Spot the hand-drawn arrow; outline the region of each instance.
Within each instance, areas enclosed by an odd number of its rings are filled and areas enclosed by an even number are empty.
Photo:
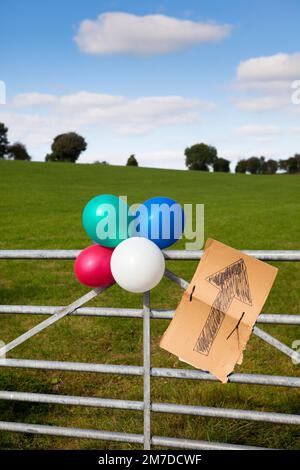
[[[219,292],[212,305],[208,317],[195,345],[194,350],[204,355],[208,355],[214,341],[231,303],[234,297],[235,298],[248,305],[252,305],[251,294],[248,279],[246,266],[243,257],[237,261],[229,265],[223,269],[211,275],[207,279],[208,282],[218,288]]]

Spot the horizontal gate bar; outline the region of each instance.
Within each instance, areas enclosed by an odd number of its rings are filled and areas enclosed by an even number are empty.
[[[49,435],[66,437],[85,438],[111,441],[135,443],[143,444],[144,435],[140,434],[135,434],[115,432],[75,428],[71,428],[46,425],[19,423],[0,421],[0,430],[6,431],[45,435]],[[214,449],[219,450],[259,450],[264,448],[259,447],[247,446],[223,443],[172,438],[160,436],[153,436],[151,440],[152,445],[157,445],[161,446],[188,449],[210,450]]]
[[[287,414],[272,412],[266,412],[238,409],[210,407],[188,405],[184,405],[157,403],[152,403],[152,411],[156,412],[180,414],[200,416],[204,417],[221,418],[232,419],[247,420],[265,422],[283,424],[295,424],[300,425],[300,415]]]
[[[57,249],[49,250],[24,250],[0,250],[0,259],[63,259],[67,260],[70,259],[74,259],[77,257],[81,250],[55,250]]]
[[[144,407],[142,401],[122,400],[93,397],[73,396],[68,395],[46,394],[24,392],[8,391],[0,391],[0,400],[16,401],[33,402],[50,404],[82,406],[106,408],[131,410],[142,411]]]
[[[81,250],[61,250],[52,249],[48,250],[0,250],[0,259],[75,259]],[[300,250],[240,250],[244,253],[261,260],[270,261],[300,261]],[[166,259],[175,260],[199,260],[204,252],[201,250],[167,250],[163,252]]]
[[[258,259],[268,261],[300,261],[300,250],[239,250],[244,253]],[[166,259],[177,260],[196,260],[201,258],[203,254],[203,251],[189,250],[165,250],[164,253]]]
[[[143,318],[143,309],[100,307],[84,307],[79,309],[68,315],[73,316],[91,316],[100,317]],[[50,306],[6,305],[0,305],[0,314],[21,314],[44,315],[51,315],[62,309],[64,306]],[[271,324],[300,325],[300,315],[292,314],[274,314],[266,313],[260,315],[257,320],[258,323]],[[150,313],[151,318],[156,319],[172,319],[174,314],[174,310],[152,310]]]
[[[155,412],[164,413],[192,415],[215,418],[238,419],[265,422],[283,424],[291,424],[300,425],[300,416],[298,415],[248,410],[187,405],[182,405],[166,403],[151,403],[151,411]],[[32,402],[51,404],[83,406],[140,411],[144,410],[144,403],[140,401],[123,400],[102,398],[48,394],[8,391],[0,391],[0,400]]]
[[[83,372],[89,372],[113,374],[143,376],[143,366],[138,366],[116,365],[73,362],[49,361],[39,360],[17,359],[0,359],[0,367],[13,367],[18,368],[41,369],[70,371]],[[234,383],[293,387],[300,388],[300,378],[296,377],[267,375],[259,374],[249,374],[238,373],[229,375],[229,382]],[[156,377],[167,378],[218,381],[212,374],[198,370],[182,369],[160,368],[151,368],[151,376]]]
[[[139,366],[102,364],[60,361],[29,360],[23,359],[0,359],[0,367],[7,367],[24,368],[37,369],[56,370],[80,372],[89,372],[113,374],[143,376],[143,367]]]
[[[221,443],[205,441],[198,441],[194,440],[173,438],[169,437],[153,436],[151,442],[152,440],[152,445],[163,446],[169,448],[187,449],[204,450],[272,450],[264,448],[252,446],[238,445],[225,443]]]
[[[300,378],[296,377],[255,374],[238,373],[234,373],[229,376],[229,383],[237,383],[259,385],[279,386],[300,388]],[[202,380],[215,381],[220,382],[212,374],[198,370],[163,368],[152,368],[151,374],[153,377],[157,377],[181,379]]]
[[[22,423],[8,422],[0,421],[0,430],[6,431],[19,432],[34,434],[51,435],[56,436],[69,437],[93,439],[122,442],[137,443],[143,444],[143,435],[139,434],[124,433],[107,431],[87,429],[54,426]]]

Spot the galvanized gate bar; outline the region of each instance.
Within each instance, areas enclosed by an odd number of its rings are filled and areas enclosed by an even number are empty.
[[[300,261],[300,250],[239,250],[242,252],[257,259],[267,261]],[[203,254],[202,250],[198,251],[194,250],[165,250],[164,253],[166,259],[173,260],[197,260],[201,258]]]
[[[155,412],[177,414],[193,415],[198,416],[205,417],[218,418],[235,419],[256,421],[274,423],[300,425],[300,415],[287,414],[272,412],[266,412],[249,410],[225,408],[210,407],[187,405],[182,405],[166,403],[153,403],[151,409]]]
[[[300,325],[300,315],[292,314],[272,314],[267,313],[263,314],[260,314],[257,320],[257,323],[269,324],[294,325]]]
[[[271,375],[238,373],[234,373],[229,376],[229,383],[237,383],[250,385],[277,386],[291,387],[300,388],[300,377],[279,376]],[[155,377],[168,378],[181,379],[200,380],[215,381],[220,382],[212,374],[198,370],[192,369],[181,369],[159,368],[152,368],[151,372],[151,376]]]
[[[0,259],[64,259],[66,260],[75,259],[82,250],[59,250],[55,249],[43,250],[18,250],[0,250]],[[239,250],[246,254],[261,260],[270,261],[300,261],[300,250]],[[199,260],[203,254],[203,250],[164,250],[163,252],[166,259],[173,260]]]
[[[31,402],[50,404],[81,406],[96,407],[116,409],[121,409],[143,411],[144,409],[144,403],[141,401],[136,401],[120,399],[115,399],[94,397],[90,397],[67,395],[45,394],[25,392],[7,391],[0,391],[0,400],[14,401]]]
[[[99,364],[72,362],[19,359],[0,359],[0,367],[26,368],[31,369],[59,370],[63,371],[101,373],[139,376],[143,376],[144,367],[138,366]],[[261,385],[279,386],[300,388],[300,377],[281,376],[257,374],[234,373],[229,376],[229,383],[235,383]],[[151,368],[151,377],[199,380],[215,381],[220,382],[213,375],[199,370],[191,369]]]
[[[144,450],[150,450],[151,446],[151,417],[150,408],[151,404],[150,400],[151,400],[150,396],[151,392],[150,385],[150,377],[151,365],[150,361],[151,353],[150,320],[150,291],[144,293],[143,300],[144,298],[143,307],[143,336],[144,358],[143,356],[144,374]]]
[[[0,421],[0,430],[45,435],[49,435],[67,437],[84,438],[102,440],[143,444],[144,438],[142,434],[120,433],[121,432],[102,431],[87,429],[32,424],[8,422]],[[238,445],[203,441],[197,441],[185,439],[172,438],[160,436],[153,436],[150,442],[154,445],[187,449],[212,450],[260,450],[265,449],[260,447]]]
[[[7,344],[0,349],[0,357],[4,356],[8,352],[26,341],[46,328],[63,318],[67,315],[86,303],[95,297],[102,292],[108,288],[107,287],[94,289],[87,293],[65,308],[61,311],[56,313],[26,332]]]
[[[143,444],[143,434],[138,434],[105,431],[100,430],[86,429],[67,427],[54,426],[34,424],[8,422],[0,421],[0,430],[7,431],[35,434],[59,436],[103,440],[108,441],[112,441]]]
[[[288,346],[256,326],[254,326],[253,329],[253,334],[254,334],[265,342],[281,352],[292,359],[293,359],[299,363],[300,363],[300,354],[298,353],[294,350],[288,347]]]
[[[26,360],[28,359],[13,359],[5,358],[0,360],[0,367],[5,367],[24,368],[35,369],[56,370],[76,372],[90,372],[112,374],[143,376],[143,367],[139,366],[106,364],[86,363],[62,361]]]
[[[105,440],[141,444],[146,449],[150,449],[151,445],[189,449],[262,449],[258,447],[212,442],[198,441],[161,436],[151,436],[150,412],[191,415],[215,418],[240,419],[283,424],[300,424],[300,416],[290,414],[227,408],[219,408],[171,403],[151,403],[150,377],[216,381],[218,380],[210,374],[199,370],[191,369],[151,368],[150,357],[151,352],[150,329],[150,319],[172,319],[174,311],[150,310],[150,293],[145,293],[144,298],[143,309],[102,308],[98,307],[78,308],[85,302],[79,303],[86,295],[68,307],[26,306],[0,306],[0,314],[14,313],[51,315],[50,317],[0,350],[1,355],[56,321],[67,314],[90,316],[143,318],[144,367],[136,366],[101,364],[92,364],[72,362],[17,359],[0,359],[0,367],[13,367],[35,369],[88,372],[140,376],[144,378],[144,401],[120,400],[107,398],[70,396],[4,391],[0,392],[0,399],[69,405],[88,406],[143,411],[144,417],[144,434],[139,434],[63,427],[21,423],[0,422],[0,429],[8,431]],[[300,388],[300,378],[295,377],[252,374],[230,374],[229,382],[234,383],[292,387]],[[0,250],[0,259],[74,259],[81,250]],[[300,261],[300,250],[282,250],[278,251],[268,250],[245,250],[244,253],[262,260],[273,261]],[[300,315],[262,314],[258,319],[259,323],[300,325]],[[294,359],[300,359],[300,355],[267,333],[254,326],[254,333],[265,341]],[[202,255],[203,251],[185,251],[175,250],[163,252],[166,260],[198,260]],[[165,275],[186,290],[188,282],[166,269]]]
[[[167,403],[152,403],[147,411],[150,415],[150,411],[161,413],[192,415],[204,417],[232,419],[236,419],[283,424],[287,424],[300,425],[300,416],[291,414],[272,412],[255,411],[251,410],[211,407],[188,405],[182,405]],[[123,400],[92,397],[32,393],[8,391],[0,391],[0,400],[30,402],[52,404],[78,406],[82,406],[141,411],[145,411],[144,406],[144,402],[140,401]]]
[[[54,249],[44,250],[24,250],[0,250],[0,259],[60,259],[71,260],[75,259],[82,250],[58,250]]]
[[[298,363],[300,363],[300,355],[297,351],[290,348],[289,347],[272,336],[259,328],[255,326],[254,325],[253,332],[253,333],[264,341],[277,349],[294,360]]]
[[[271,450],[265,448],[252,446],[238,445],[225,443],[221,443],[205,441],[199,441],[187,439],[181,439],[168,437],[152,436],[152,445],[163,446],[169,448],[187,449],[202,450]]]
[[[100,307],[82,307],[71,313],[70,312],[70,316],[89,316],[96,317],[139,318],[143,318],[143,308],[122,308]],[[61,306],[34,306],[8,305],[0,305],[0,314],[21,314],[44,315],[51,315],[65,307]],[[166,311],[166,318],[172,318],[172,311]],[[300,314],[299,316],[299,324],[300,322]]]
[[[165,269],[165,273],[164,274],[167,278],[173,282],[174,282],[180,287],[183,289],[187,289],[189,285],[189,282],[178,276],[171,271],[167,269]]]
[[[143,318],[143,309],[125,308],[97,307],[82,307],[69,314],[71,316],[110,317],[123,318]],[[65,307],[62,306],[44,306],[0,305],[0,314],[8,314],[53,315]],[[275,314],[266,313],[258,316],[257,323],[269,324],[294,325],[300,325],[300,315],[294,314]],[[150,310],[150,319],[172,319],[174,314],[174,310]]]

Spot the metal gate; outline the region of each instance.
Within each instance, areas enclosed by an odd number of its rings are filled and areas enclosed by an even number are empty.
[[[150,383],[151,377],[157,377],[211,381],[217,381],[211,374],[197,370],[165,368],[151,368],[150,333],[150,319],[172,319],[173,311],[151,310],[149,291],[143,295],[143,309],[107,308],[78,308],[78,301],[66,308],[54,306],[34,306],[0,305],[0,314],[28,314],[49,315],[42,328],[48,326],[68,314],[79,316],[138,318],[143,319],[143,366],[124,365],[19,359],[0,359],[0,367],[54,370],[142,376],[144,381],[144,390],[143,401],[122,400],[91,397],[0,391],[0,399],[53,404],[74,405],[143,411],[144,419],[144,434],[126,433],[87,429],[0,421],[0,430],[27,433],[93,439],[141,444],[147,450],[154,446],[189,449],[257,449],[257,447],[151,435],[151,412],[165,413],[247,420],[263,422],[300,425],[300,415],[269,412],[164,403],[151,402]],[[296,377],[255,374],[233,373],[228,380],[233,383],[252,384],[265,386],[294,387],[300,388],[300,378]],[[0,259],[74,259],[80,250],[0,250]],[[300,261],[300,251],[250,251],[246,249],[245,253],[261,260],[270,261]],[[288,356],[300,361],[300,354],[256,326],[255,325],[253,333]],[[290,325],[300,325],[300,315],[276,314],[260,314],[257,323]],[[201,258],[202,251],[166,250],[164,254],[167,260],[197,260]],[[165,275],[181,287],[186,288],[188,283],[167,269]],[[22,336],[22,342],[41,330],[36,327]],[[80,304],[81,305],[100,292],[95,290],[87,294]],[[21,342],[16,340],[10,343],[10,350]],[[30,334],[33,329],[37,330]]]

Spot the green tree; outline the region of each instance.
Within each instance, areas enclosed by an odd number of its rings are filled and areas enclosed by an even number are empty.
[[[262,156],[259,158],[260,164],[260,166],[258,170],[258,173],[262,174],[264,170],[265,166],[266,160],[264,156]]]
[[[7,153],[8,140],[7,136],[8,128],[4,125],[5,124],[0,122],[0,159],[4,159]]]
[[[130,155],[130,156],[127,161],[126,166],[138,166],[138,161],[136,159],[134,154]]]
[[[296,173],[300,172],[300,154],[295,154],[294,157],[291,157],[285,160],[280,160],[279,163],[279,168],[283,170],[290,174]]]
[[[276,160],[270,159],[269,160],[265,160],[262,162],[261,169],[261,173],[264,174],[274,174],[277,172],[278,168],[278,163]]]
[[[209,167],[215,163],[217,159],[217,151],[215,147],[208,145],[204,143],[199,143],[201,144],[196,144],[188,148],[186,148],[184,153],[186,158],[185,163],[189,170],[209,171]]]
[[[283,159],[280,159],[279,162],[279,169],[286,171],[287,169],[287,163],[286,165],[287,160]]]
[[[82,151],[86,150],[87,144],[84,138],[78,134],[74,132],[69,132],[57,136],[54,140],[51,147],[52,153],[46,155],[45,161],[57,161],[72,162],[76,162],[80,155]]]
[[[217,158],[215,162],[213,164],[213,168],[214,172],[230,172],[230,161],[226,159],[222,158]]]
[[[297,172],[300,172],[300,154],[295,154],[293,158],[296,160],[297,170]]]
[[[101,161],[97,160],[92,163],[96,164],[105,165],[109,165],[109,163],[105,160]]]
[[[247,166],[246,164],[247,171],[248,171],[252,174],[257,174],[260,172],[261,166],[261,161],[258,157],[252,156],[254,157],[250,157],[247,161]]]
[[[247,169],[247,161],[246,159],[242,159],[240,160],[239,160],[235,168],[235,172],[238,173],[246,173]]]
[[[7,147],[7,154],[9,159],[20,160],[25,160],[30,161],[31,159],[30,155],[28,153],[25,145],[19,142],[17,142]]]
[[[287,172],[290,174],[297,173],[297,162],[295,158],[293,157],[291,157],[287,159]]]

